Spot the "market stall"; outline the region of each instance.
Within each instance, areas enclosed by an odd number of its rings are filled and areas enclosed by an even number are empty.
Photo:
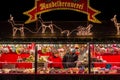
[[[100,44],[101,43],[97,44],[91,44],[90,52],[91,56],[91,66],[92,66],[91,71],[92,73],[96,73],[107,74],[105,73],[112,74],[119,74],[120,72],[120,44],[118,43],[119,44],[115,43],[104,43]]]

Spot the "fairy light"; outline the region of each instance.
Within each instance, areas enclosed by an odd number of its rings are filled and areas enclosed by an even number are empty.
[[[10,20],[9,18],[8,22],[11,23],[13,29],[11,30],[13,30],[13,34],[11,35],[15,36],[17,31],[20,31],[22,37],[23,35],[24,37],[24,24],[16,24],[14,20],[14,18],[10,13]],[[18,28],[18,26],[19,26],[19,27]]]
[[[77,27],[78,29],[76,30],[78,30],[77,34],[78,36],[85,35],[92,35],[91,30],[91,29],[93,26],[94,25],[90,24],[86,27],[81,26]]]
[[[42,33],[46,33],[45,32],[47,28],[50,29],[51,33],[54,33],[54,30],[53,26],[52,21],[46,22],[43,21],[41,17],[41,15],[39,15],[39,20],[41,24],[42,29]],[[49,25],[46,24],[47,22],[48,24]]]
[[[117,22],[117,18],[115,17],[118,15],[114,15],[114,17],[110,20],[113,21],[115,26],[117,29],[117,35],[119,35],[120,33],[120,23]]]

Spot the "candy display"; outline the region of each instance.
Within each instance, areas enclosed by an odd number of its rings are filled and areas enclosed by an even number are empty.
[[[38,59],[37,60],[38,63],[37,68],[37,73],[40,74],[83,74],[88,73],[88,45],[86,44],[36,44],[37,46]]]
[[[13,74],[24,74],[22,73],[27,74],[34,74],[34,68],[30,69],[21,69],[15,68],[17,69],[0,69],[0,73]]]
[[[101,43],[103,44],[91,44],[90,47],[91,61],[91,73],[96,74],[119,74],[120,64],[120,59],[119,61],[120,55],[120,51],[119,47],[120,49],[120,44],[111,44],[113,43],[109,44],[105,44]]]
[[[36,73],[41,74],[88,74],[88,68],[83,69],[79,68],[72,68],[62,69],[48,68],[38,68],[37,70],[38,72]]]
[[[0,59],[0,73],[9,74],[24,74],[22,73],[27,74],[34,74],[35,72],[34,66],[35,58],[35,47],[34,43],[26,43],[22,44],[24,43],[14,44],[9,43],[7,44],[0,44],[0,50],[1,54]]]
[[[120,59],[119,61],[120,55],[120,44],[111,44],[113,43],[105,44],[88,44],[90,45],[83,43],[85,44],[49,44],[31,43],[12,44],[8,43],[10,44],[0,44],[0,73],[9,74],[31,74],[37,73],[38,74],[119,74],[120,72]],[[36,48],[38,49],[35,49]]]

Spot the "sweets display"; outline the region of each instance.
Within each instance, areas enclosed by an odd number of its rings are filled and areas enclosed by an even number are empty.
[[[13,73],[16,74],[24,74],[22,73],[27,74],[34,74],[34,68],[30,69],[21,69],[15,68],[17,69],[0,69],[0,73],[4,73],[9,74]]]
[[[38,72],[36,73],[41,74],[88,74],[88,68],[83,68],[85,69],[79,68],[72,68],[62,69],[48,68],[38,68],[37,70]]]
[[[38,57],[37,62],[38,62],[37,67],[37,73],[40,74],[83,74],[88,73],[88,45],[86,44],[36,44],[38,51],[37,49],[38,55],[37,53]]]
[[[23,74],[35,74],[33,73],[42,74],[120,74],[120,44],[89,44],[91,45],[85,44],[43,44],[28,43],[24,44],[0,44],[0,73],[3,74],[18,74],[16,73]],[[35,47],[37,48],[35,52]],[[36,69],[35,67],[36,65]]]
[[[96,74],[119,74],[120,72],[119,73],[120,67],[120,58],[119,60],[120,56],[120,44],[105,44],[101,43],[103,44],[91,44],[90,47],[91,61],[91,73]]]
[[[24,44],[26,43],[22,44],[24,43],[21,43],[17,44],[0,44],[0,73],[9,74],[19,74],[17,73],[21,74],[25,73],[23,74],[34,74],[35,72],[34,64],[35,60],[35,44],[33,43],[28,43]]]

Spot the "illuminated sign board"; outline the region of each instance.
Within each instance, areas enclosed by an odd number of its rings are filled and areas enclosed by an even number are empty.
[[[81,12],[88,15],[88,21],[90,21],[96,23],[101,23],[95,16],[101,12],[97,10],[96,10],[91,7],[90,6],[90,0],[38,0],[36,1],[35,2],[35,6],[31,9],[23,13],[24,14],[30,17],[29,18],[25,23],[29,23],[33,22],[37,20],[37,15],[47,12],[55,10],[71,10],[79,12]]]

